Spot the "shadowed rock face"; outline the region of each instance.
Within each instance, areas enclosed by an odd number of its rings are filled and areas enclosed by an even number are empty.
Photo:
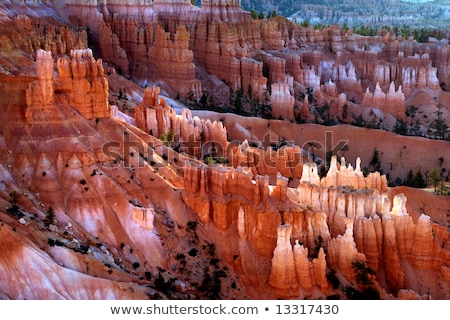
[[[254,22],[236,1],[207,1],[199,9],[188,2],[140,1],[132,6],[115,1],[102,5],[92,2],[69,1],[65,15],[56,20],[60,9],[46,3],[1,5],[0,72],[0,126],[0,278],[0,297],[11,299],[113,299],[178,298],[271,299],[324,298],[332,294],[344,299],[349,285],[362,292],[370,285],[383,299],[416,298],[430,293],[433,298],[448,299],[450,255],[447,211],[450,205],[447,199],[422,190],[389,188],[387,175],[377,172],[362,174],[370,159],[367,145],[388,139],[404,153],[413,145],[419,150],[449,150],[445,142],[395,136],[385,132],[341,126],[332,127],[350,141],[349,162],[333,154],[324,172],[319,169],[324,165],[309,141],[316,141],[322,127],[231,115],[191,111],[170,95],[186,95],[193,99],[224,85],[233,92],[242,89],[244,95],[270,102],[273,114],[290,121],[313,116],[310,101],[329,103],[330,117],[339,113],[352,97],[355,109],[372,108],[405,120],[406,101],[422,94],[436,93],[444,104],[446,95],[438,83],[445,80],[446,45],[430,43],[431,53],[415,54],[425,48],[390,36],[366,38],[348,34],[334,26],[320,31],[294,25],[281,18]],[[128,115],[113,102],[137,101]],[[438,158],[436,151],[420,152],[410,163],[432,156]],[[398,157],[398,151],[385,149],[383,157]],[[159,81],[161,86],[138,87],[134,81],[141,84]],[[15,42],[22,30],[28,30],[29,38]],[[299,96],[304,88],[314,89],[309,95]],[[97,49],[88,49],[88,34]],[[368,272],[365,284],[361,282],[360,272]],[[372,49],[357,49],[367,41]]]

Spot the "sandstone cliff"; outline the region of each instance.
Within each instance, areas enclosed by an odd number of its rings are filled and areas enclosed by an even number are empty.
[[[433,148],[424,149],[424,140],[394,136],[384,132],[338,126],[325,128],[257,118],[238,118],[228,114],[203,113],[201,118],[174,99],[178,93],[194,100],[221,84],[231,91],[224,100],[240,91],[261,103],[269,97],[273,115],[294,122],[299,113],[303,120],[319,117],[316,107],[327,109],[333,117],[347,110],[349,122],[363,109],[376,109],[400,119],[406,119],[406,105],[425,94],[434,113],[440,101],[446,102],[447,61],[446,43],[419,44],[391,36],[362,37],[333,26],[318,30],[297,25],[280,18],[257,21],[240,9],[238,1],[204,1],[201,9],[185,1],[140,1],[128,2],[68,1],[66,15],[56,22],[52,17],[59,15],[50,3],[40,10],[27,3],[12,4],[1,18],[0,87],[5,94],[0,97],[0,233],[2,249],[0,297],[11,299],[87,299],[202,298],[282,299],[339,297],[345,299],[348,287],[363,292],[368,284],[359,282],[358,272],[370,270],[369,285],[384,299],[419,298],[429,293],[433,298],[444,299],[449,290],[450,251],[446,217],[435,218],[437,196],[420,193],[428,202],[419,208],[417,199],[407,199],[407,193],[388,187],[388,177],[378,172],[363,174],[375,146],[384,147],[383,141],[389,140],[396,153],[383,151],[383,169],[392,173],[404,171],[406,161],[428,163],[449,148],[443,141],[428,142]],[[105,70],[115,70],[123,83],[133,79],[142,87],[132,93],[136,106],[128,116],[108,103],[109,86]],[[319,136],[326,136],[325,131],[334,133],[333,139],[350,142],[349,160],[334,155],[323,173],[326,146],[319,150]],[[20,31],[26,31],[31,37],[18,42]],[[27,282],[8,281],[26,277],[34,280]],[[49,290],[38,290],[44,280]],[[101,288],[107,288],[109,294],[99,294]],[[65,27],[66,17],[73,25]],[[263,135],[269,131],[275,138]]]

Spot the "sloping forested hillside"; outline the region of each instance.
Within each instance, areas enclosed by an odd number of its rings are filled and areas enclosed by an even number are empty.
[[[275,11],[280,15],[287,16],[300,22],[307,20],[313,24],[330,24],[337,23],[352,26],[364,25],[377,26],[389,25],[421,27],[426,28],[439,28],[449,24],[450,18],[450,0],[444,0],[431,1],[423,0],[406,0],[402,1],[398,0],[330,0],[325,2],[321,0],[242,0],[241,3],[244,9],[248,10],[253,9],[259,13],[261,11],[268,13]]]

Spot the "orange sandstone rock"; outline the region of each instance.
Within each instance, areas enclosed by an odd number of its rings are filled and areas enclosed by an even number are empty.
[[[292,229],[292,225],[280,225],[277,230],[277,243],[272,260],[272,266],[268,283],[285,297],[294,297],[298,295],[298,287],[297,278],[295,270],[294,257],[290,240],[290,236]]]

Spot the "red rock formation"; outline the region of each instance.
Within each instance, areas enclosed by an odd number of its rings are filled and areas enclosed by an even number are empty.
[[[314,285],[313,270],[312,265],[308,258],[308,249],[298,243],[297,239],[293,248],[296,276],[297,274],[297,280],[300,286],[307,294],[311,294]]]
[[[286,41],[283,37],[283,30],[279,30],[277,22],[272,20],[269,20],[262,24],[261,29],[261,35],[263,42],[263,50],[274,50],[281,51],[285,48]]]
[[[338,97],[339,94],[337,86],[331,79],[329,81],[322,86],[321,90],[325,92],[327,94],[333,97]]]
[[[210,73],[215,75],[220,79],[225,80],[233,90],[237,90],[241,88],[241,75],[240,60],[246,53],[245,48],[241,46],[241,44],[238,38],[237,28],[236,26],[218,22],[214,22],[209,26],[208,33],[208,37],[206,47],[206,53],[205,57],[206,65],[206,70]],[[247,90],[247,88],[242,89]]]
[[[328,283],[327,274],[327,270],[326,255],[325,255],[323,247],[319,249],[318,257],[312,261],[313,273],[314,280],[315,284],[319,287],[324,294],[327,294],[329,285]]]
[[[36,64],[37,68],[37,80],[33,82],[28,86],[26,94],[27,107],[25,116],[29,124],[40,122],[42,118],[39,114],[46,113],[53,109],[55,100],[54,95],[54,65],[51,53],[39,49],[37,52]]]
[[[300,54],[296,53],[289,52],[282,55],[285,61],[285,67],[286,73],[292,76],[294,80],[295,81],[299,82],[304,79],[302,79],[302,74],[301,70],[304,69],[303,64],[302,58]]]
[[[302,166],[304,161],[300,147],[296,146],[294,147],[284,146],[274,151],[270,146],[264,150],[259,148],[250,147],[248,141],[246,141],[234,148],[230,148],[230,151],[227,156],[230,163],[234,168],[241,167],[249,167],[254,175],[267,175],[274,178],[280,172],[282,176],[290,178],[300,178],[302,174]]]
[[[304,121],[308,121],[309,118],[310,120],[311,114],[309,108],[309,101],[308,96],[304,96],[306,97],[304,98],[300,112],[301,119]]]
[[[165,102],[164,98],[159,96],[160,90],[159,86],[152,88],[146,88],[143,100],[136,108],[136,125],[145,132],[159,138],[163,138],[164,142],[174,146],[179,146],[181,150],[197,157],[209,155],[215,158],[224,158],[228,148],[227,133],[222,122],[206,120],[193,117],[189,109],[184,108],[181,115],[177,115],[175,109],[171,107]]]
[[[263,58],[264,65],[269,75],[268,82],[269,86],[277,83],[287,83],[286,72],[286,60],[283,58],[278,57],[270,55],[264,55]]]
[[[112,32],[111,27],[103,21],[98,18],[96,19],[99,23],[98,30],[93,29],[94,32],[97,31],[102,57],[117,67],[118,71],[126,76],[130,76],[130,68],[128,59],[126,51],[121,47],[119,38],[116,34]]]
[[[438,70],[439,79],[442,84],[443,82],[447,91],[450,87],[450,50],[449,46],[442,46],[444,47],[438,49],[437,52],[436,63]]]
[[[331,47],[332,51],[336,53],[338,52],[342,52],[343,48],[341,33],[341,31],[337,25],[332,25],[334,26],[331,26],[329,31],[330,37]]]
[[[358,94],[362,93],[361,80],[357,78],[356,73],[355,67],[353,63],[349,63],[351,64],[347,67],[343,65],[337,65],[333,66],[333,72],[331,78],[332,81],[336,83],[339,89],[339,92],[347,92],[351,93]]]
[[[291,94],[289,90],[289,85],[285,83],[273,83],[271,86],[271,98],[270,96],[272,107],[272,116],[276,119],[283,119],[293,121],[295,120],[294,111],[295,98]]]
[[[362,102],[362,106],[378,108],[379,109],[386,113],[390,113],[397,118],[402,119],[406,119],[405,110],[405,95],[403,94],[401,86],[395,92],[395,86],[393,82],[392,82],[389,88],[389,90],[385,95],[382,91],[379,84],[377,83],[375,90],[373,94],[370,93],[368,88],[365,94]]]
[[[242,89],[244,90],[245,94],[262,102],[263,102],[265,98],[264,94],[266,93],[267,89],[267,78],[263,77],[263,63],[246,57],[241,58]]]
[[[249,16],[246,12],[242,10],[240,4],[240,0],[201,0],[202,11],[202,15],[210,22],[215,21],[232,22],[236,22],[240,23],[245,22],[250,20]]]
[[[286,298],[290,297],[294,297],[298,295],[298,287],[292,247],[290,241],[290,237],[292,230],[292,225],[280,225],[277,230],[277,243],[272,260],[272,266],[268,283]]]
[[[339,270],[345,277],[351,281],[355,279],[355,276],[352,264],[352,262],[357,261],[365,261],[366,259],[365,255],[358,252],[353,236],[353,219],[346,220],[346,230],[343,236],[340,235],[333,239],[329,241],[328,247],[327,262],[329,266],[335,270]]]
[[[277,175],[277,180],[276,185],[274,189],[271,194],[272,195],[280,200],[280,201],[285,202],[287,198],[288,179],[285,177],[283,177],[279,172]]]
[[[413,243],[411,250],[411,255],[413,263],[418,269],[432,269],[437,268],[442,265],[442,259],[445,254],[442,249],[439,245],[435,240],[433,233],[431,221],[431,217],[422,214],[419,218],[417,223],[415,227],[415,231]]]
[[[167,135],[172,127],[172,134],[175,134],[174,128],[176,127],[175,121],[176,115],[175,111],[169,106],[167,104],[164,99],[159,97],[160,89],[158,86],[153,88],[146,88],[142,103],[136,107],[136,125],[142,130],[156,137],[160,137],[162,135]]]
[[[73,50],[71,53],[71,59],[67,58],[58,59],[57,63],[60,76],[57,86],[57,90],[65,94],[69,97],[69,103],[75,107],[86,119],[110,117],[111,111],[108,101],[108,83],[105,77],[101,59],[95,60],[90,49],[85,50]]]
[[[382,219],[383,227],[383,254],[386,273],[386,282],[390,285],[388,286],[392,291],[397,291],[404,287],[405,281],[405,275],[401,267],[397,248],[395,226],[395,222],[390,215],[384,215]]]
[[[35,70],[28,58],[21,58],[26,67],[15,66],[11,53],[19,37],[17,32],[1,38],[0,45],[8,54],[0,54],[0,89],[5,93],[0,100],[2,112],[0,126],[0,201],[7,201],[9,190],[21,190],[21,202],[27,202],[29,210],[43,217],[41,203],[55,208],[57,215],[109,245],[112,251],[105,263],[137,261],[153,269],[175,265],[172,249],[186,239],[190,250],[195,239],[188,236],[187,220],[198,220],[203,224],[194,235],[214,242],[218,255],[242,280],[242,290],[257,298],[321,297],[330,293],[326,271],[334,269],[346,284],[356,281],[351,262],[364,261],[377,272],[375,287],[381,291],[386,290],[400,298],[421,298],[424,290],[415,279],[425,273],[442,280],[440,289],[436,279],[431,288],[442,298],[450,278],[448,230],[432,223],[430,217],[406,210],[406,197],[387,187],[387,178],[376,172],[363,177],[359,158],[355,167],[333,156],[327,176],[320,179],[316,163],[303,163],[302,148],[289,145],[275,150],[250,147],[248,142],[230,148],[224,123],[196,117],[186,108],[179,115],[164,100],[158,87],[149,87],[136,111],[136,123],[142,130],[117,119],[100,119],[96,124],[83,118],[109,116],[102,65],[89,51],[73,51],[73,57],[58,60],[59,78],[54,76],[54,64],[50,53],[37,54],[37,77],[25,76]],[[134,1],[131,6],[114,1],[102,6],[93,1],[67,14],[79,24],[92,18],[92,36],[103,41],[99,51],[126,74],[135,75],[157,70],[175,88],[189,88],[198,81],[191,63],[199,63],[198,74],[207,81],[214,76],[258,99],[268,82],[282,83],[284,94],[290,88],[303,92],[306,87],[313,88],[317,102],[333,101],[340,109],[348,94],[353,102],[362,100],[361,82],[370,89],[380,82],[376,94],[367,93],[370,105],[399,116],[404,113],[400,87],[412,94],[419,88],[439,90],[436,80],[446,76],[445,44],[439,48],[387,38],[386,50],[378,44],[379,39],[347,35],[335,27],[318,30],[296,26],[281,18],[251,22],[235,1],[204,1],[204,8],[194,7],[186,0],[163,2]],[[34,255],[40,248],[25,244],[26,257],[32,256],[31,262],[10,254],[0,262],[0,272],[6,280],[13,269],[19,279],[32,265],[51,265],[51,271],[60,274],[64,286],[74,274],[49,262],[46,255]],[[84,33],[45,26],[36,41],[18,44],[26,52],[39,46],[60,54],[75,42],[83,42]],[[121,292],[117,280],[135,281],[145,270],[138,268],[125,278],[113,272],[115,280],[86,282],[84,277],[77,277],[87,292],[61,295],[70,298],[91,298],[96,287],[107,287],[113,298],[141,297],[141,287],[132,285],[129,291]],[[61,248],[45,249],[54,255],[55,261],[92,276],[106,273],[80,262]],[[102,149],[106,141],[123,141],[124,132],[140,146],[137,153],[122,147],[114,162]],[[0,292],[12,293],[8,298],[30,298],[22,293],[36,288],[32,285],[15,287],[9,280],[1,284]],[[204,156],[219,154],[230,160],[230,167],[200,162]],[[18,17],[15,22],[28,32],[35,29],[37,18]],[[142,160],[141,151],[151,151],[158,165]],[[3,251],[14,245],[6,240],[12,234],[1,226],[0,235],[7,243]],[[176,156],[180,163],[163,162],[162,151]],[[262,47],[272,49],[270,58],[259,62]],[[20,226],[0,208],[3,223]],[[33,241],[21,239],[27,232],[25,224],[12,242]],[[304,97],[302,115],[309,117],[308,97]],[[173,141],[160,141],[148,133],[158,136],[174,136]],[[170,143],[191,156],[176,153],[170,147]],[[266,123],[252,119],[252,125],[266,127]],[[43,274],[54,283],[60,283],[45,270]],[[366,44],[373,49],[368,51],[355,48]],[[126,256],[119,254],[121,242],[126,249]],[[299,181],[298,188],[290,188],[287,183]],[[419,294],[401,289],[415,287]],[[258,142],[257,135],[252,133],[252,141]],[[26,269],[15,261],[25,261]],[[290,104],[293,97],[283,94]],[[80,114],[73,112],[71,105],[78,109]],[[22,121],[25,109],[27,123]],[[130,255],[131,244],[136,251]],[[175,220],[172,228],[169,217]],[[336,53],[324,52],[330,48]]]
[[[175,33],[172,41],[169,33],[165,32],[163,28],[159,27],[156,30],[155,40],[154,45],[150,48],[148,53],[151,58],[154,65],[162,78],[167,79],[167,82],[182,96],[192,95],[195,99],[201,96],[201,82],[195,78],[195,66],[193,63],[193,54],[189,47],[189,34],[185,26],[179,26]]]

